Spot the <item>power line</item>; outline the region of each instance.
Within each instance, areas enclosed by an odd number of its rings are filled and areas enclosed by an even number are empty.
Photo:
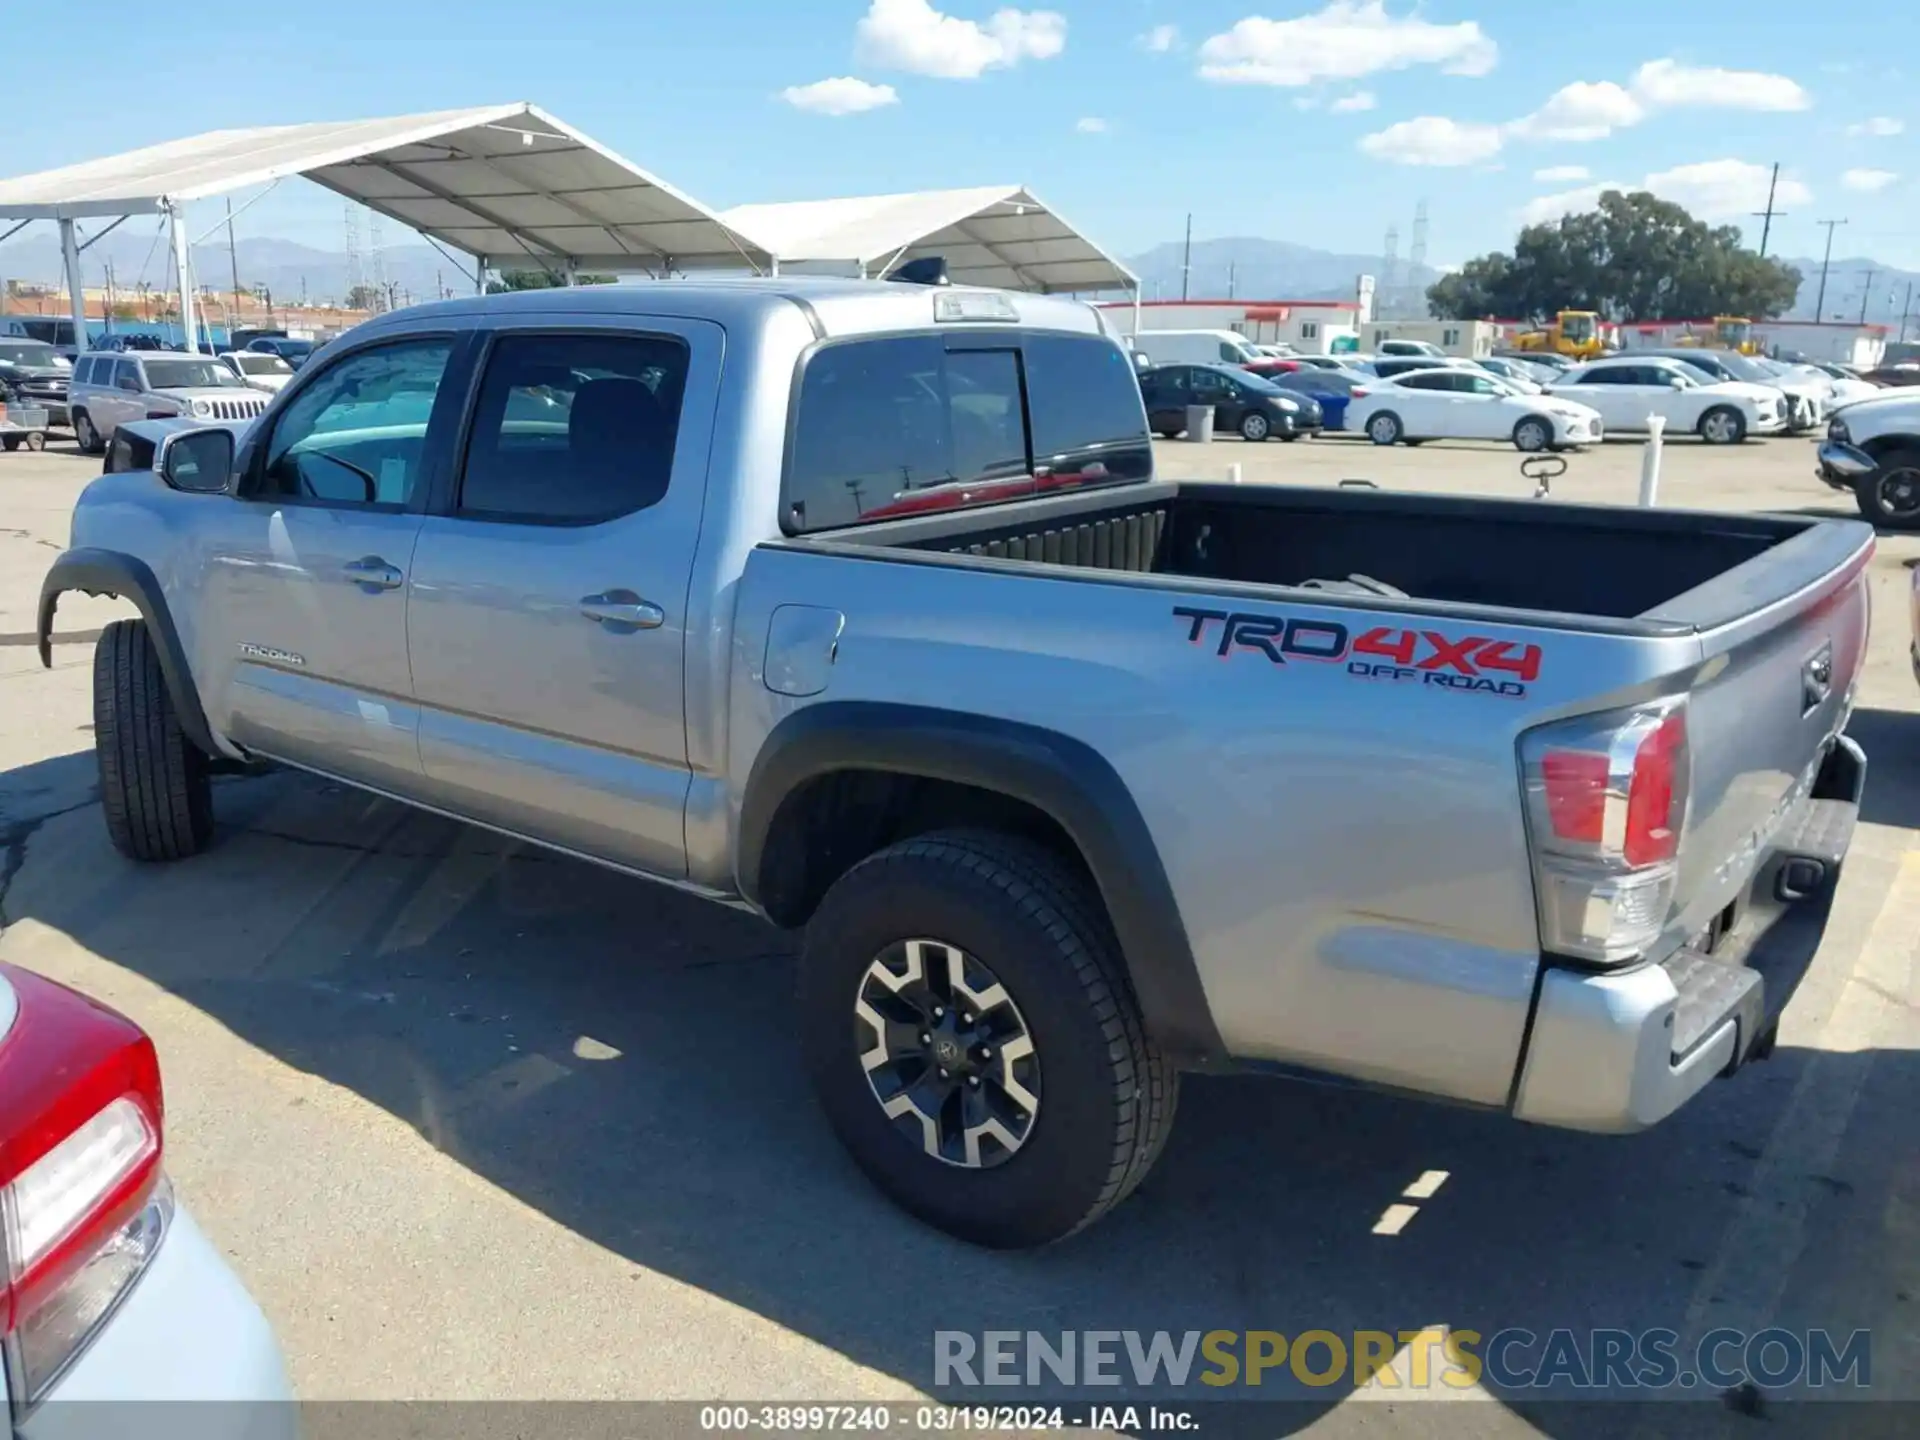
[[[1835,229],[1849,223],[1846,218],[1816,221],[1817,224],[1825,226],[1828,231],[1821,269],[1814,319],[1817,323],[1824,320],[1824,299]]]
[[[1783,217],[1788,213],[1775,210],[1775,198],[1780,167],[1779,163],[1775,161],[1772,170],[1766,209],[1762,212],[1753,212],[1754,218],[1763,218],[1763,230],[1758,251],[1759,256],[1763,260],[1766,256],[1772,220],[1777,216]]]

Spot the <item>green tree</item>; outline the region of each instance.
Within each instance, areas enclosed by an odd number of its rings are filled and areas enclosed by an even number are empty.
[[[1708,317],[1723,314],[1769,319],[1792,306],[1801,278],[1796,269],[1742,247],[1736,226],[1709,227],[1678,205],[1645,192],[1606,191],[1594,210],[1521,230],[1511,255],[1498,251],[1475,259],[1428,289],[1428,302],[1436,317],[1463,319],[1495,316],[1545,322],[1562,309],[1591,309],[1616,322]]]
[[[515,291],[565,287],[566,283],[565,275],[539,269],[502,271],[497,279],[488,280],[486,293],[495,294]],[[615,284],[616,276],[592,274],[578,276],[575,283],[583,285]]]

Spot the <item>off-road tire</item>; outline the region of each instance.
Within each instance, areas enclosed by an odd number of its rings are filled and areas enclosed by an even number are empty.
[[[799,1005],[803,1059],[828,1120],[858,1166],[889,1198],[922,1221],[972,1243],[1005,1250],[1048,1244],[1091,1224],[1133,1192],[1162,1150],[1177,1107],[1179,1071],[1147,1036],[1115,939],[1093,886],[1053,854],[1026,841],[983,831],[946,831],[896,843],[859,862],[831,888],[808,927],[800,966]],[[867,967],[887,946],[917,937],[963,948],[987,964],[1019,1008],[1034,1041],[1042,1089],[1032,1129],[1018,1151],[993,1168],[965,1168],[939,1161],[908,1141],[884,1114],[861,1066],[853,1005]]]
[[[111,843],[128,858],[150,862],[179,860],[203,851],[212,840],[213,823],[209,758],[182,732],[148,629],[142,620],[118,620],[104,628],[96,649],[94,667],[94,722],[101,802]]]
[[[1856,500],[1862,516],[1880,528],[1907,531],[1920,529],[1920,504],[1913,503],[1920,488],[1920,448],[1903,448],[1884,451],[1876,456],[1877,468],[1855,481]]]

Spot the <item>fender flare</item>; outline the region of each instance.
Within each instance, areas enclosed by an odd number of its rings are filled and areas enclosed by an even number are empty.
[[[52,625],[60,595],[70,591],[114,596],[134,603],[155,645],[159,663],[182,733],[207,755],[218,759],[223,753],[213,740],[183,647],[160,584],[150,567],[138,558],[120,552],[94,548],[69,549],[56,560],[43,581],[38,604],[36,636],[38,651],[44,667],[52,668]]]
[[[802,784],[836,770],[871,770],[948,781],[1006,795],[1051,816],[1077,845],[1098,886],[1151,1037],[1165,1050],[1188,1066],[1206,1068],[1226,1060],[1172,887],[1147,824],[1125,783],[1107,760],[1087,744],[1044,728],[959,712],[878,702],[822,702],[791,714],[774,728],[756,758],[743,797],[737,867],[740,893],[757,908],[767,841],[782,805]]]

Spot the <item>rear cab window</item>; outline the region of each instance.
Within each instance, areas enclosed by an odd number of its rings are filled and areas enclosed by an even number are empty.
[[[1103,336],[1010,330],[956,335],[916,335],[847,340],[823,345],[805,363],[798,392],[783,495],[782,524],[787,533],[812,533],[912,514],[1012,500],[1058,489],[1146,480],[1152,477],[1152,455],[1139,381],[1126,352]]]

